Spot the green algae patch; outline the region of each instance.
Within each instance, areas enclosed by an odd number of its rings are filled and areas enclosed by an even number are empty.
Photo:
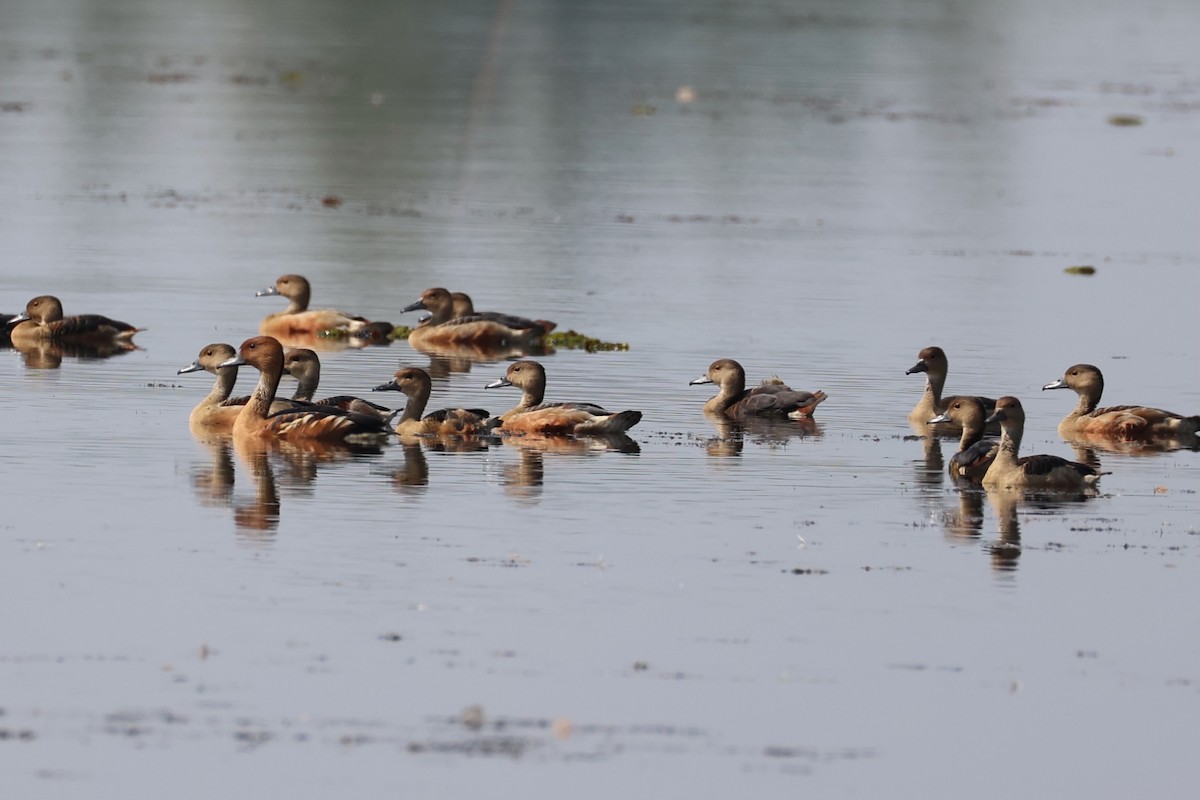
[[[1079,266],[1070,266],[1064,269],[1064,273],[1072,275],[1094,275],[1096,272],[1096,267],[1089,265],[1081,265]]]
[[[388,338],[393,341],[400,340],[406,340],[414,329],[406,326],[395,326],[393,330]]]
[[[572,330],[550,333],[546,338],[547,344],[559,349],[577,350],[581,349],[587,352],[618,351],[629,351],[629,344],[624,342],[606,342],[596,338],[587,336]]]

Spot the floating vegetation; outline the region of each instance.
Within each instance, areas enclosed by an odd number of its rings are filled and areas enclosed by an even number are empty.
[[[605,342],[599,339],[587,336],[572,330],[563,332],[551,333],[546,338],[547,344],[560,349],[580,349],[590,352],[613,351],[629,351],[629,344],[624,342]]]
[[[1065,274],[1078,275],[1092,275],[1096,273],[1096,267],[1089,265],[1080,265],[1078,266],[1070,266],[1064,269]]]
[[[392,332],[389,338],[394,341],[399,340],[406,340],[414,329],[407,326],[398,326],[400,325],[394,327]]]
[[[1144,121],[1142,117],[1138,115],[1128,114],[1116,114],[1108,116],[1107,123],[1114,126],[1138,126],[1142,125]]]

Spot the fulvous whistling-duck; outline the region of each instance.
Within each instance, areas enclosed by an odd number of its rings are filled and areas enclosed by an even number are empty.
[[[269,336],[256,336],[243,342],[236,356],[221,363],[217,367],[248,365],[260,370],[260,377],[254,392],[236,419],[232,431],[235,437],[273,438],[305,440],[344,441],[349,437],[374,436],[391,432],[384,421],[378,418],[352,412],[347,413],[331,407],[312,406],[301,410],[270,414],[270,408],[283,372],[284,350],[278,340]]]

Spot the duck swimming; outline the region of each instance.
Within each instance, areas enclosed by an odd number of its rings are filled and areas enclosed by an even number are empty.
[[[986,422],[999,422],[1002,433],[997,454],[982,480],[984,488],[1080,489],[1096,485],[1101,475],[1093,467],[1052,455],[1041,454],[1017,458],[1026,416],[1019,400],[1011,395],[997,399],[995,411]]]
[[[691,381],[689,385],[716,384],[720,391],[704,405],[705,412],[723,415],[734,419],[746,417],[784,417],[796,419],[811,417],[817,406],[828,397],[823,391],[810,392],[791,389],[777,378],[766,379],[759,385],[748,390],[745,387],[746,380],[744,368],[736,361],[731,359],[719,359],[711,363],[705,374]]]
[[[500,416],[502,433],[601,435],[622,433],[637,424],[642,418],[642,412],[631,410],[614,413],[592,403],[573,402],[559,403],[543,403],[546,384],[546,374],[542,365],[536,361],[522,360],[511,364],[504,377],[485,385],[485,389],[514,386],[523,390],[522,400],[516,406]]]
[[[42,295],[32,299],[27,303],[25,312],[9,319],[9,336],[14,346],[47,341],[68,341],[90,343],[129,342],[135,334],[143,330],[127,323],[96,314],[87,314],[65,317],[60,299],[51,295]]]
[[[422,417],[432,392],[432,380],[425,370],[413,366],[396,371],[393,381],[374,387],[373,391],[401,391],[408,399],[395,426],[396,432],[402,435],[432,434],[437,435],[468,435],[485,433],[493,426],[488,423],[489,412],[483,409],[443,408]]]
[[[1068,368],[1063,377],[1043,386],[1043,390],[1069,388],[1079,395],[1078,405],[1059,423],[1058,430],[1061,436],[1069,439],[1074,434],[1110,438],[1124,441],[1185,438],[1194,437],[1200,430],[1200,416],[1184,416],[1153,407],[1126,405],[1098,408],[1104,387],[1104,378],[1099,368],[1089,364],[1077,364]]]

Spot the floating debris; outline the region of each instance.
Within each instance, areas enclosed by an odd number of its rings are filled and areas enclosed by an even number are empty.
[[[1115,114],[1109,116],[1107,120],[1108,124],[1119,127],[1124,126],[1138,126],[1142,125],[1144,121],[1142,117],[1138,115],[1128,114]]]
[[[564,332],[551,333],[546,338],[547,344],[560,349],[582,349],[588,352],[615,351],[626,351],[630,349],[629,344],[624,342],[605,342],[599,339],[587,336],[572,330]]]
[[[1080,265],[1078,266],[1071,266],[1064,269],[1065,274],[1078,275],[1092,275],[1096,273],[1096,267],[1089,265]]]

